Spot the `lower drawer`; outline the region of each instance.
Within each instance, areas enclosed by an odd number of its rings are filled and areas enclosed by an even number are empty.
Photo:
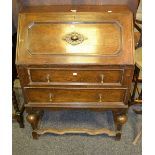
[[[127,88],[38,88],[26,87],[25,89],[26,95],[28,102],[36,102],[40,104],[53,103],[64,103],[73,102],[71,103],[78,102],[80,103],[85,102],[94,103],[94,102],[98,103],[98,102],[102,103],[103,102],[124,102],[126,97]]]

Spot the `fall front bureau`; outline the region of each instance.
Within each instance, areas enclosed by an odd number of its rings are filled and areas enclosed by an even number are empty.
[[[133,15],[126,6],[51,6],[47,7],[28,7],[23,9],[19,15],[17,47],[16,63],[25,101],[25,106],[28,113],[27,120],[32,125],[33,131],[33,139],[44,133],[53,133],[57,134],[72,133],[86,133],[91,135],[102,134],[107,134],[110,136],[114,136],[118,139],[120,139],[122,125],[126,122],[127,118],[126,114],[128,107],[129,92],[133,74],[134,65],[133,50],[134,52],[133,37]],[[38,129],[38,123],[42,114],[45,109],[87,109],[103,111],[112,111],[114,117],[114,121],[116,126],[116,130],[112,131],[104,128],[99,130],[77,129],[66,129],[59,130],[50,128],[50,129]]]

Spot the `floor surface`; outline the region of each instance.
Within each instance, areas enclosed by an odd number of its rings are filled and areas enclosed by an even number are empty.
[[[13,144],[13,155],[141,155],[142,150],[141,145],[141,141],[135,146],[132,144],[133,140],[141,126],[141,115],[136,116],[130,108],[128,116],[128,122],[124,126],[122,135],[122,139],[119,141],[115,141],[114,138],[103,135],[94,136],[90,136],[83,134],[75,134],[57,135],[49,134],[40,136],[38,140],[33,140],[31,134],[31,128],[29,124],[25,120],[25,128],[23,129],[19,128],[18,123],[14,122],[12,127],[13,137],[12,146]],[[81,111],[75,110],[77,111],[65,111],[45,112],[43,119],[43,123],[41,123],[41,126],[48,127],[60,128],[73,127],[77,127],[98,128],[107,127],[111,129],[113,128],[113,123],[112,116],[111,112],[99,112],[85,111]]]

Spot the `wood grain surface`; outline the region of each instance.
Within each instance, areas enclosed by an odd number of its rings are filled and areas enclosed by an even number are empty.
[[[32,132],[33,138],[37,138],[37,134],[52,133],[61,134],[70,133],[86,133],[90,135],[103,134],[113,135],[120,139],[122,126],[126,121],[127,119],[126,113],[128,108],[128,101],[130,94],[130,89],[133,75],[134,67],[133,14],[127,5],[107,5],[102,6],[88,5],[69,5],[61,6],[56,5],[54,6],[38,6],[24,7],[19,16],[16,63],[19,77],[23,92],[26,110],[28,113],[28,121],[32,126],[34,131]],[[39,119],[40,117],[35,113],[46,109],[50,110],[57,109],[87,109],[108,111],[107,110],[113,111],[116,128],[115,133],[104,129],[98,130],[76,129],[74,130],[70,129],[64,130],[48,129],[37,131]],[[25,1],[25,5],[29,5],[33,4],[37,5],[49,3],[49,1]],[[109,4],[114,4],[119,1],[110,1]],[[128,1],[120,1],[120,4],[128,3]],[[66,4],[68,4],[72,1],[62,1]],[[103,1],[104,5],[108,1]],[[54,3],[59,1],[51,1]],[[88,1],[86,2],[94,2],[96,1]],[[81,1],[81,2],[85,3],[86,1]]]
[[[62,8],[61,12],[57,13],[53,12],[53,13],[46,12],[43,17],[41,13],[21,13],[19,17],[20,19],[18,30],[18,38],[16,64],[48,64],[50,61],[50,64],[100,64],[105,65],[116,64],[114,65],[129,64],[127,65],[133,64],[133,50],[134,46],[132,38],[133,38],[133,25],[132,21],[133,19],[132,15],[129,10],[125,11],[119,11],[118,13],[108,12],[94,12],[90,14],[89,12],[80,12],[75,15],[75,13],[70,11],[64,13]],[[77,45],[71,45],[63,40],[63,37],[68,34],[73,32],[77,32],[86,37],[88,39]],[[107,10],[111,10],[111,7],[107,7]],[[93,9],[97,10],[97,6]],[[120,8],[115,6],[116,9]]]

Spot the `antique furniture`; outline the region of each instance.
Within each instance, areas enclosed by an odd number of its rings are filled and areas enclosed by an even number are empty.
[[[138,23],[139,24],[135,24],[136,28],[138,31],[140,33],[138,42],[136,43],[135,58],[135,67],[133,79],[133,83],[134,85],[131,97],[131,100],[130,105],[133,105],[133,111],[137,114],[142,114],[142,30],[141,25],[137,25],[140,24],[142,24],[142,22],[138,20],[137,19]],[[133,142],[134,145],[136,145],[139,141],[141,137],[142,133],[142,126],[141,128],[138,132]],[[137,124],[139,123],[138,121]]]
[[[142,89],[139,89],[137,85],[142,83],[142,21],[138,19],[136,19],[135,22],[135,28],[139,31],[135,32],[134,32],[135,48],[135,56],[134,54],[135,62],[135,66],[133,79],[133,83],[134,85],[133,90],[131,96],[131,100],[129,104],[130,105],[141,104],[142,102]]]
[[[28,113],[27,120],[32,126],[33,130],[32,134],[34,139],[45,133],[53,133],[57,134],[72,133],[86,133],[91,135],[102,134],[107,134],[120,140],[122,126],[127,120],[128,101],[130,92],[130,87],[132,80],[134,68],[134,58],[133,53],[134,49],[133,32],[133,14],[126,5],[105,5],[101,6],[89,5],[67,5],[65,6],[46,6],[24,7],[19,15],[17,46],[16,65],[24,96],[26,110]],[[54,109],[87,109],[103,111],[112,111],[116,128],[116,130],[112,131],[108,129],[91,130],[85,129],[46,129],[38,127],[38,123],[45,109],[53,110]]]
[[[133,105],[133,111],[137,114],[142,114],[142,48],[137,48],[137,50],[135,52],[135,68],[133,81],[134,85],[134,87],[131,98],[131,105]],[[134,145],[136,145],[139,141],[142,134],[142,127],[138,132],[133,142]],[[138,121],[137,124],[139,123]]]
[[[14,107],[13,112],[13,120],[16,120],[18,122],[20,127],[23,128],[24,128],[24,118],[23,114],[24,110],[25,109],[24,104],[22,104],[18,103],[18,101],[16,97],[16,93],[14,89],[14,81],[19,78],[18,77],[16,69],[15,59],[16,55],[16,51],[17,35],[17,30],[16,32],[17,25],[18,13],[22,6],[21,4],[23,4],[18,0],[13,0],[12,3],[12,99],[13,109]]]
[[[12,42],[13,46],[12,47],[12,101],[14,109],[13,118],[13,119],[17,120],[17,123],[18,121],[20,127],[23,128],[24,128],[24,121],[23,114],[24,110],[25,108],[23,103],[20,107],[19,104],[17,100],[16,95],[16,94],[14,90],[14,82],[16,78],[17,80],[17,74],[15,62],[16,47],[17,33],[14,33],[12,37]]]

